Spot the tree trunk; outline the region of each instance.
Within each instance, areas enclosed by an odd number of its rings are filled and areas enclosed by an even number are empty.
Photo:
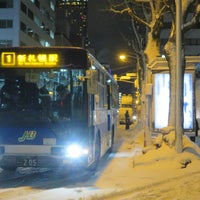
[[[155,60],[154,59],[160,55],[159,42],[157,37],[157,39],[153,38],[151,30],[148,34],[148,41],[144,52],[145,54],[147,67],[145,70],[145,78],[144,83],[145,81],[145,86],[152,83],[151,76],[151,72],[148,68],[148,64]],[[145,130],[144,141],[144,146],[150,146],[151,144],[151,106],[150,106],[152,103],[152,96],[145,94],[145,114],[143,115],[144,117]]]
[[[151,30],[148,34],[148,38],[147,42],[148,41],[144,52],[145,52],[146,59],[146,63],[149,64],[154,60],[155,60],[156,57],[160,56],[160,49],[159,49],[160,47],[158,39],[159,38],[155,39],[152,37],[152,33]]]

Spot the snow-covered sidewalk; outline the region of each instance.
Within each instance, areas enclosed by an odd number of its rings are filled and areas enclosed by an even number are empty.
[[[95,183],[96,187],[108,189],[109,188],[116,189],[111,194],[98,199],[118,199],[122,200],[122,197],[127,195],[132,197],[130,199],[169,199],[167,200],[173,199],[182,200],[189,199],[196,200],[200,198],[200,151],[199,147],[184,136],[183,141],[183,146],[184,152],[179,154],[175,152],[175,148],[170,146],[163,142],[160,148],[154,148],[153,146],[147,150],[143,150],[144,138],[144,134],[143,130],[137,130],[137,133],[133,132],[137,129],[133,129],[126,132],[122,132],[124,135],[124,141],[114,158],[109,164]],[[127,155],[125,156],[117,156],[119,155]],[[124,199],[129,199],[128,196]]]

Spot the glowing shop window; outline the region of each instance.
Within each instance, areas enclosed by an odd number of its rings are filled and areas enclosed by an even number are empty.
[[[169,74],[155,74],[155,87],[154,91],[155,101],[155,108],[154,112],[155,118],[155,128],[162,128],[167,126],[168,124],[169,103],[170,95],[169,91],[170,87],[170,83]],[[184,124],[184,129],[192,129],[193,127],[193,87],[192,74],[186,73],[184,76],[184,90],[183,97],[184,101],[183,104]]]

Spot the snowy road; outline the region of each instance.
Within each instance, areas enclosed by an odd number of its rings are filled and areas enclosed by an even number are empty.
[[[87,174],[81,173],[74,176],[60,173],[44,172],[37,173],[6,182],[0,181],[0,200],[58,200],[116,200],[184,200],[186,199],[199,200],[200,194],[200,161],[199,154],[200,150],[194,149],[198,156],[191,154],[187,152],[182,154],[177,155],[174,150],[166,146],[156,150],[149,151],[148,153],[141,155],[141,153],[143,142],[142,133],[138,134],[136,129],[131,128],[131,129],[125,132],[123,125],[120,129],[119,139],[115,147],[116,153],[111,154],[104,157],[96,173],[94,174]],[[191,159],[191,163],[186,168],[182,169],[177,161],[186,157]],[[0,173],[0,180],[2,176],[2,173]]]
[[[168,179],[150,184],[148,184],[134,188],[135,187],[121,190],[123,191],[116,191],[108,195],[107,195],[100,197],[104,200],[156,200],[199,200],[200,198],[200,171],[194,173],[188,174],[185,176],[173,177],[175,178]]]

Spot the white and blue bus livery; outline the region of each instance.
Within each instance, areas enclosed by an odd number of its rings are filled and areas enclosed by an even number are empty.
[[[54,168],[66,166],[67,167],[76,167],[95,168],[99,160],[107,151],[112,149],[117,128],[118,90],[117,84],[107,69],[103,66],[87,51],[81,48],[75,47],[8,47],[6,48],[0,48],[0,167],[6,170],[14,170],[18,167],[37,167]]]

